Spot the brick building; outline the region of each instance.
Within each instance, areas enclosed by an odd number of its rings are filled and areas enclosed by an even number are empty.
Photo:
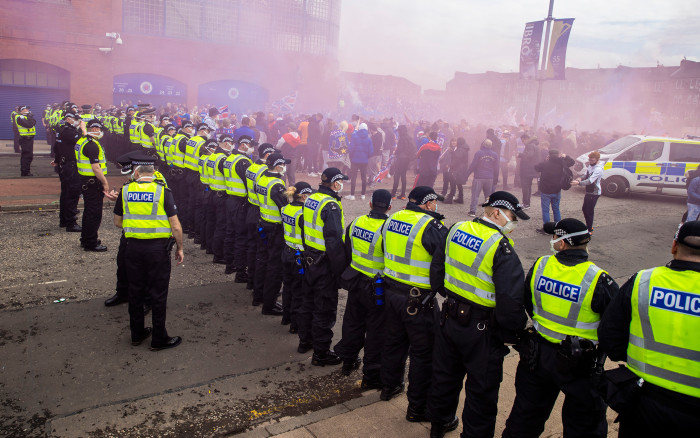
[[[0,0],[0,114],[8,114],[15,105],[30,103],[38,114],[45,103],[69,99],[79,104],[100,102],[103,106],[123,102],[184,103],[191,107],[200,104],[228,105],[231,110],[239,113],[267,108],[271,102],[298,90],[297,104],[299,109],[331,108],[337,102],[338,48],[340,0],[211,0]],[[0,124],[0,138],[12,138],[7,133],[7,124]]]

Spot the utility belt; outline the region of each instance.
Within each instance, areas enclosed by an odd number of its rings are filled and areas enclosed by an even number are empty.
[[[536,371],[541,347],[556,349],[556,369],[560,374],[580,377],[601,376],[606,356],[598,349],[594,341],[577,336],[568,335],[560,344],[556,344],[543,337],[531,326],[524,334],[517,349],[523,359],[527,361],[530,371]]]
[[[169,170],[169,175],[182,175],[183,173],[183,169],[178,167],[172,166],[171,166]]]
[[[307,268],[311,266],[320,264],[324,260],[326,259],[326,252],[321,251],[311,248],[306,248],[303,254],[303,260]]]
[[[293,258],[295,263],[296,268],[299,275],[303,275],[304,273],[305,261],[304,252],[296,248],[291,247],[287,244],[285,244],[285,250],[290,258]]]
[[[80,179],[81,177],[82,188],[83,190],[94,189],[102,189],[102,183],[95,177],[93,177],[83,176],[81,174]]]
[[[220,198],[224,198],[224,199],[229,197],[225,190],[219,190],[217,191],[213,191],[217,194],[215,195]]]
[[[493,310],[490,310],[469,302],[467,300],[455,298],[452,293],[448,292],[448,297],[443,306],[442,312],[441,325],[444,325],[445,320],[449,318],[456,320],[461,326],[467,326],[476,321],[477,329],[481,331],[486,330],[489,326],[493,324],[494,314]]]
[[[394,280],[389,277],[384,277],[383,281],[393,293],[407,294],[408,298],[406,312],[413,317],[415,315],[424,308],[433,308],[435,293],[429,289],[422,288],[405,284]]]

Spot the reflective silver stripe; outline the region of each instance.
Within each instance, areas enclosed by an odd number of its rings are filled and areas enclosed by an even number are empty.
[[[410,234],[409,234],[404,257],[409,262],[405,263],[412,266],[416,266],[425,268],[425,262],[418,262],[414,260],[411,260],[412,251],[414,246],[414,242],[418,234],[426,223],[433,219],[429,214],[424,214],[422,218],[416,223],[415,227],[413,227]],[[427,270],[430,266],[430,263],[427,263]]]
[[[289,236],[292,239],[302,240],[303,242],[303,236],[296,233],[296,226],[292,226],[287,224],[286,225],[291,228],[291,232]],[[295,224],[298,223],[299,218],[303,213],[303,206],[301,209],[297,210],[293,217],[295,221]],[[296,244],[301,246],[301,249],[303,249],[303,245],[298,244]]]
[[[225,186],[226,190],[235,193],[240,193],[245,195],[247,192],[247,190],[236,187]]]
[[[494,302],[496,301],[496,296],[495,292],[492,292],[481,289],[473,285],[468,284],[448,274],[445,275],[445,280],[458,288],[471,293],[481,298]]]
[[[422,261],[412,260],[409,258],[399,256],[392,254],[388,253],[385,254],[385,258],[402,264],[425,269],[429,269],[431,263]],[[410,241],[407,246],[411,245]]]
[[[638,310],[640,317],[640,323],[642,330],[643,338],[638,337],[630,332],[629,343],[643,349],[684,359],[700,362],[700,351],[693,350],[662,343],[655,340],[649,317],[650,279],[653,269],[641,271],[638,292]],[[640,371],[660,377],[663,376],[645,370],[644,366],[640,366]],[[632,360],[628,355],[628,363]],[[650,364],[645,366],[652,367]]]
[[[307,226],[313,230],[322,233],[323,231],[321,226],[317,225],[321,210],[324,208],[327,203],[332,201],[333,199],[332,197],[328,196],[321,201],[319,206],[314,212],[313,221],[309,224],[305,224],[305,228]],[[324,246],[325,241],[321,239],[311,238],[306,237],[306,239]]]
[[[273,221],[282,222],[281,212],[280,208],[274,202],[269,195],[270,188],[277,184],[282,184],[284,187],[284,182],[278,178],[272,178],[265,187],[266,191],[266,195],[264,197],[264,202],[261,206],[261,217]],[[268,214],[265,210],[269,210],[273,212],[272,214]],[[268,204],[269,201],[272,204]]]
[[[448,256],[447,255],[445,263],[453,266],[457,269],[475,277],[490,284],[493,284],[493,280],[491,276],[486,273],[475,268],[464,264],[459,261],[458,260]],[[474,266],[480,266],[475,263]]]
[[[371,254],[366,254],[354,248],[352,250],[352,254],[369,261],[374,262],[383,263],[385,258],[381,257],[377,257]],[[364,265],[363,268],[365,267]]]
[[[598,273],[602,270],[592,263],[587,270],[580,285],[581,291],[578,302],[571,304],[567,318],[548,312],[542,308],[542,301],[541,294],[535,290],[532,291],[535,301],[535,306],[534,310],[536,314],[556,323],[572,328],[584,330],[593,330],[598,329],[599,321],[593,322],[582,322],[578,320],[583,303],[590,288]],[[534,284],[538,284],[538,279],[542,276],[547,263],[552,256],[544,256],[540,262],[534,277]]]
[[[306,241],[308,241],[322,245],[324,244],[324,240],[316,237],[307,235],[304,239]]]
[[[385,268],[384,271],[385,274],[403,280],[411,282],[420,284],[426,286],[426,288],[430,288],[429,278],[408,274],[401,273]]]
[[[124,214],[123,219],[134,220],[168,220],[168,219],[167,215],[140,215]]]
[[[700,388],[700,378],[691,376],[668,370],[633,359],[628,356],[627,363],[633,366],[641,372],[647,374],[676,383],[695,388]]]
[[[563,341],[566,337],[566,335],[556,332],[547,328],[543,326],[537,321],[533,319],[533,326],[537,332],[551,337],[558,340]],[[598,343],[593,341],[591,342]]]
[[[147,233],[171,233],[171,228],[167,227],[146,228],[126,227],[125,226],[124,231],[126,232],[146,234]]]

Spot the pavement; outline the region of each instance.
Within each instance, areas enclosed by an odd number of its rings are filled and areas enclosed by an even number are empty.
[[[405,420],[407,401],[404,393],[388,402],[379,401],[379,392],[359,389],[360,371],[343,377],[339,367],[311,367],[310,354],[296,353],[297,338],[279,324],[279,319],[261,316],[258,308],[250,306],[250,293],[223,274],[223,266],[211,264],[211,258],[187,240],[184,265],[173,268],[168,304],[168,329],[171,335],[181,335],[185,342],[174,350],[149,352],[146,344],[134,348],[129,343],[127,306],[106,308],[101,302],[113,293],[115,271],[115,256],[119,233],[110,222],[108,205],[99,236],[111,250],[101,254],[82,252],[75,236],[57,228],[58,178],[48,175],[30,178],[9,178],[16,154],[0,155],[0,210],[3,234],[0,263],[0,436],[41,436],[62,437],[143,436],[358,437],[428,437],[430,423],[410,423]],[[637,270],[663,264],[670,259],[670,242],[685,207],[683,199],[637,195],[618,200],[603,198],[598,202],[594,240],[590,246],[591,260],[608,270],[620,285]],[[541,221],[538,209],[529,210],[534,220],[520,224],[512,236],[526,272],[537,257],[549,252],[548,238],[534,233]],[[496,430],[500,436],[514,398],[514,377],[519,355],[512,351],[505,359]],[[579,216],[584,191],[573,189],[564,194],[562,216]],[[543,436],[562,436],[560,397],[546,426]],[[465,205],[439,205],[448,225],[467,218]],[[366,212],[368,200],[343,201],[347,222]],[[341,290],[334,341],[338,342],[346,296]],[[616,436],[615,412],[608,410],[609,436]],[[461,417],[464,393],[456,415]],[[462,425],[447,437],[457,437]],[[115,186],[125,179],[115,176]],[[36,163],[51,160],[37,157]]]

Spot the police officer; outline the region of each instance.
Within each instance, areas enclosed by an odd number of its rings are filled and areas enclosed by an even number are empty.
[[[181,212],[189,209],[189,191],[187,187],[185,162],[186,152],[186,144],[188,140],[194,133],[194,125],[188,121],[184,121],[177,133],[173,138],[170,145],[170,154],[171,158],[170,163],[171,167],[169,171],[168,178],[169,184],[171,185],[178,209]],[[180,213],[181,218],[183,213]]]
[[[508,192],[496,191],[489,196],[482,216],[472,221],[458,222],[451,228],[447,237],[445,250],[433,258],[432,268],[436,276],[442,278],[446,300],[443,305],[439,328],[436,332],[432,384],[428,405],[428,417],[431,421],[431,437],[441,437],[458,426],[459,422],[455,415],[465,372],[467,376],[465,404],[462,416],[464,425],[463,436],[493,436],[497,412],[498,393],[503,371],[503,359],[509,350],[503,343],[515,344],[518,335],[525,329],[527,318],[523,304],[523,292],[524,272],[520,261],[513,248],[513,243],[507,236],[516,226],[518,219],[529,220],[517,198]]]
[[[337,314],[338,292],[340,278],[347,265],[343,240],[344,236],[344,217],[340,194],[343,188],[343,182],[350,179],[337,168],[326,168],[321,176],[321,183],[317,192],[309,196],[304,205],[303,213],[304,223],[304,244],[305,268],[301,307],[298,314],[299,344],[297,351],[304,354],[313,348],[312,364],[317,366],[336,365],[343,361],[330,347]]]
[[[172,124],[169,124],[163,127],[159,135],[157,152],[159,157],[158,166],[161,171],[167,173],[171,162],[172,162],[171,151],[171,143],[178,129]]]
[[[91,120],[95,118],[93,114],[93,109],[91,105],[87,104],[81,106],[81,112],[80,116],[86,124]],[[104,130],[104,126],[103,124],[103,128]]]
[[[87,136],[81,138],[76,142],[75,153],[78,173],[79,173],[84,204],[84,208],[82,221],[81,244],[85,251],[105,252],[107,248],[98,239],[98,231],[102,218],[103,199],[105,195],[112,197],[107,179],[106,180],[107,169],[105,153],[99,141],[103,134],[102,125],[98,120],[92,119],[87,123]]]
[[[126,253],[126,264],[129,287],[129,311],[132,346],[140,345],[152,332],[151,350],[158,350],[175,347],[180,344],[182,339],[178,336],[170,337],[165,329],[167,297],[171,269],[170,254],[173,244],[177,245],[175,256],[178,266],[184,259],[182,232],[172,194],[162,183],[154,180],[154,158],[146,155],[133,157],[132,164],[134,181],[124,186],[117,200],[117,205],[122,207],[120,212],[115,206],[114,222],[117,227],[123,228],[127,240]],[[148,293],[151,297],[153,329],[144,327],[144,314],[143,299]]]
[[[205,124],[201,123],[196,126],[195,134],[186,141],[185,145],[184,168],[184,183],[181,188],[187,192],[187,197],[188,201],[181,208],[181,215],[183,232],[187,233],[187,237],[194,239],[195,235],[195,213],[198,203],[201,207],[201,188],[199,170],[199,159],[202,152],[201,147],[209,137],[209,127]]]
[[[524,298],[525,308],[534,321],[534,333],[522,338],[527,341],[519,343],[520,359],[515,378],[516,398],[504,431],[503,437],[537,437],[541,435],[552,408],[560,392],[565,394],[562,416],[564,436],[607,437],[606,405],[601,396],[590,390],[593,385],[591,377],[596,363],[597,326],[610,300],[618,293],[618,286],[607,273],[588,260],[587,245],[591,237],[586,225],[577,219],[567,218],[556,222],[545,223],[543,229],[554,238],[550,244],[557,254],[538,258],[525,279]],[[575,349],[584,352],[581,356]]]
[[[443,254],[447,228],[441,223],[445,217],[437,212],[439,201],[445,200],[430,187],[418,186],[411,191],[406,208],[390,216],[383,230],[385,289],[385,338],[381,361],[381,379],[383,386],[380,398],[386,401],[403,391],[406,358],[410,354],[407,420],[413,422],[425,421],[425,413],[431,376],[431,365],[433,346],[433,328],[436,318],[436,301],[432,290],[439,286],[435,284],[430,271],[431,262],[436,254]]]
[[[258,230],[260,219],[260,214],[259,201],[255,190],[255,186],[258,179],[264,172],[267,168],[266,160],[268,156],[276,151],[272,145],[268,143],[262,143],[258,149],[258,154],[259,158],[248,167],[245,173],[247,193],[249,205],[246,215],[247,243],[247,276],[238,280],[238,273],[235,281],[247,280],[247,289],[253,290],[253,296],[252,305],[257,306],[263,304],[263,284],[256,284],[256,257],[257,251],[262,244],[261,236]],[[240,149],[242,144],[247,144],[249,148],[255,143],[247,136],[241,136],[238,141]]]
[[[212,203],[213,191],[210,187],[209,175],[207,171],[207,163],[209,158],[219,145],[215,139],[207,139],[199,149],[198,168],[199,180],[196,184],[197,186],[196,197],[194,203],[195,207],[194,216],[194,227],[193,232],[194,236],[194,240],[200,242],[200,248],[206,250],[206,254],[213,254],[212,241],[207,241],[207,235],[206,233],[209,210]],[[215,263],[221,263],[215,257]]]
[[[262,242],[256,253],[256,277],[255,281],[256,289],[259,283],[262,289],[262,315],[282,316],[282,307],[276,300],[279,294],[282,283],[282,276],[279,267],[284,243],[281,208],[288,204],[285,186],[283,178],[286,171],[286,165],[292,161],[284,158],[281,153],[276,152],[269,155],[266,160],[267,168],[257,180],[255,188],[258,199],[260,214],[259,228]]]
[[[156,145],[157,145],[155,124],[157,119],[156,120],[155,108],[147,108],[139,112],[139,116],[143,122],[139,126],[138,132],[140,137],[140,144],[146,154],[153,156],[157,156]]]
[[[226,264],[224,253],[224,237],[226,229],[226,204],[228,196],[226,190],[226,186],[224,172],[224,162],[232,152],[233,146],[233,139],[229,137],[225,142],[218,142],[215,150],[208,157],[206,164],[206,168],[209,187],[211,194],[209,206],[207,211],[206,228],[204,231],[206,235],[206,240],[213,253],[213,262],[217,264]]]
[[[122,142],[124,148],[123,153],[130,151],[133,147],[131,140],[132,140],[134,132],[131,127],[132,123],[136,122],[135,117],[136,110],[133,106],[127,107],[123,123],[123,138]]]
[[[248,199],[246,181],[246,171],[252,163],[251,159],[254,149],[250,142],[239,143],[238,146],[226,159],[223,164],[223,170],[227,196],[226,203],[226,230],[224,238],[224,256],[226,263],[225,275],[236,273],[234,281],[238,283],[248,283],[246,272],[247,262],[247,237],[246,218],[249,204]],[[229,135],[223,135],[220,140],[225,143],[233,142],[233,137]]]
[[[282,297],[283,312],[282,325],[290,325],[289,332],[293,334],[298,333],[298,326],[297,317],[301,303],[301,290],[304,271],[303,264],[304,256],[303,235],[304,231],[303,208],[305,200],[314,192],[308,182],[300,181],[288,188],[286,194],[290,202],[281,209],[285,245],[282,254],[282,280],[283,284]]]
[[[15,125],[17,129],[19,138],[18,143],[21,151],[20,162],[20,168],[21,176],[27,177],[33,175],[30,171],[31,162],[33,161],[33,148],[34,138],[36,131],[36,121],[30,111],[30,107],[26,105],[20,105],[18,108],[18,114],[15,115]]]
[[[122,230],[117,253],[116,290],[115,294],[104,302],[105,306],[111,307],[128,302],[128,278],[126,264],[126,254],[127,240],[124,231]],[[121,167],[120,171],[122,175],[129,176],[129,178],[124,185],[125,186],[134,181],[132,160],[143,158],[143,153],[139,151],[131,151],[117,158],[117,164]],[[145,296],[143,300],[144,304],[144,314],[151,310],[151,296]],[[167,188],[167,182],[158,172],[154,172],[154,180],[159,181]],[[122,215],[123,209],[121,203],[115,203],[114,213]],[[123,188],[120,188],[120,195]]]
[[[674,259],[665,266],[639,271],[623,285],[606,310],[598,329],[599,346],[613,361],[626,361],[631,376],[629,384],[634,390],[630,392],[628,408],[619,412],[619,437],[659,436],[696,436],[700,426],[700,347],[698,340],[700,329],[700,221],[687,221],[679,228],[670,249]]]
[[[55,156],[52,164],[57,166],[61,187],[59,202],[59,226],[65,227],[67,232],[79,232],[83,229],[77,224],[78,205],[81,189],[81,184],[76,163],[75,145],[81,137],[87,134],[84,122],[75,113],[65,113],[64,124],[57,126],[55,146]]]
[[[333,349],[343,360],[343,374],[349,375],[353,369],[359,367],[359,352],[364,346],[364,359],[362,387],[366,389],[381,389],[381,354],[384,337],[384,301],[382,281],[379,276],[383,275],[384,259],[382,232],[387,217],[387,213],[391,208],[391,194],[388,190],[381,189],[374,191],[370,204],[370,214],[358,217],[347,227],[345,239],[346,258],[352,261],[342,277],[348,291],[348,295],[342,327],[342,338]]]

